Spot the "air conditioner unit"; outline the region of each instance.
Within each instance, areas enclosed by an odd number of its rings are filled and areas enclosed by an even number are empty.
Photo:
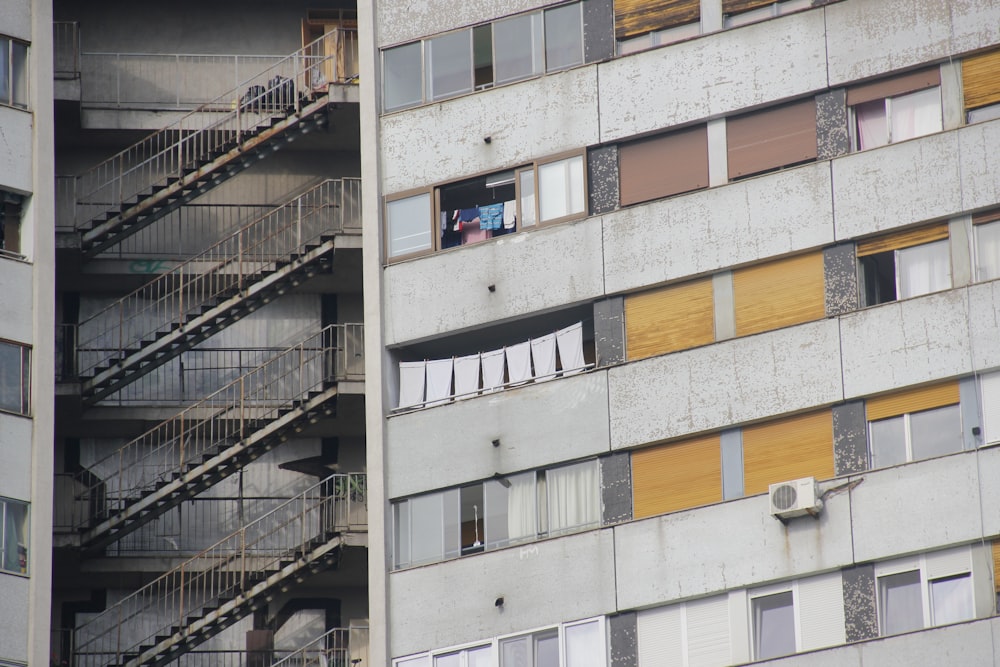
[[[809,477],[790,481],[773,484],[769,485],[769,497],[771,514],[783,522],[788,519],[809,514],[816,519],[823,505],[822,500],[819,496],[815,478]]]

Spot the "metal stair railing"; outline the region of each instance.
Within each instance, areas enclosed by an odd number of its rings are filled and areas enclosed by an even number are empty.
[[[102,216],[122,212],[152,194],[157,187],[164,187],[231,149],[275,117],[286,117],[301,112],[306,101],[327,94],[329,84],[346,82],[350,77],[344,72],[328,72],[337,66],[337,53],[328,53],[324,36],[302,48],[178,120],[77,176],[77,228]]]
[[[76,666],[142,664],[154,661],[152,653],[161,653],[173,645],[173,653],[203,641],[250,611],[248,604],[258,595],[339,546],[338,534],[358,529],[366,530],[366,479],[365,473],[331,475],[272,511],[254,520],[79,626],[75,630],[74,658]]]
[[[350,630],[343,628],[334,628],[288,655],[283,657],[272,663],[270,667],[352,667],[351,662],[352,652],[360,648],[350,646]]]
[[[210,458],[242,443],[288,412],[297,403],[304,406],[310,394],[318,394],[337,381],[355,378],[363,371],[363,324],[334,324],[295,345],[131,441],[109,455],[90,465],[75,477],[76,499],[74,505],[81,514],[73,519],[73,529],[82,532],[127,510],[139,500],[164,488]]]
[[[349,197],[358,184],[358,179],[340,180],[331,179],[323,182],[287,203],[278,207],[200,253],[80,322],[78,329],[78,373],[85,378],[96,374],[99,366],[110,366],[123,359],[131,347],[133,352],[156,339],[157,335],[178,329],[193,315],[199,314],[202,308],[239,293],[261,277],[261,273],[296,255],[302,255],[329,236],[345,232],[343,210],[346,189]]]

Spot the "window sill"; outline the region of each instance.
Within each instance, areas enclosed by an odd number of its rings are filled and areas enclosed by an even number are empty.
[[[7,259],[24,263],[31,263],[25,255],[11,251],[0,249],[0,259]]]

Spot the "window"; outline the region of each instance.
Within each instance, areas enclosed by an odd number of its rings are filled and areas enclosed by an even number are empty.
[[[669,2],[663,2],[655,0],[616,0],[614,4],[615,10],[615,30],[619,54],[623,55],[641,50],[695,36],[700,35],[700,2],[696,0],[681,0]]]
[[[963,450],[962,422],[957,381],[942,384],[894,393],[866,401],[866,409],[869,426],[869,444],[872,468],[881,468],[944,455]]]
[[[924,628],[965,621],[976,617],[975,595],[971,570],[973,565],[972,548],[965,546],[877,564],[876,569],[879,623],[881,635],[886,636],[919,630]],[[982,593],[991,597],[993,593],[992,581],[987,580]]]
[[[782,2],[776,2],[772,0],[723,0],[722,10],[725,16],[723,28],[732,28],[772,18],[777,16],[812,7],[812,0],[786,0]]]
[[[384,86],[383,97],[385,111],[397,110],[426,102],[445,99],[477,90],[579,65],[584,62],[582,3],[573,3],[500,20],[389,49],[383,51]]]
[[[728,167],[728,175],[731,180],[815,160],[817,155],[816,120],[816,109],[815,100],[811,98],[799,102],[727,119],[726,124]]]
[[[28,104],[27,45],[6,37],[0,37],[0,103],[26,109]]]
[[[592,460],[561,467],[512,475],[441,492],[424,494],[393,504],[394,541],[394,565],[398,568],[467,555],[595,526],[600,523],[600,482],[597,460]]]
[[[913,570],[879,578],[879,601],[880,629],[883,636],[903,633],[923,628],[920,571]]]
[[[754,598],[751,599],[753,623],[753,631],[754,659],[761,660],[796,653],[796,641],[794,603],[792,590]]]
[[[983,444],[1000,444],[1000,371],[983,374],[980,378],[981,401],[983,424]],[[1000,570],[997,571],[998,577],[1000,577]]]
[[[388,259],[398,259],[421,253],[467,245],[525,230],[540,224],[554,223],[586,215],[587,196],[584,154],[550,158],[528,165],[440,186],[434,189],[436,209],[432,214],[432,192],[399,196],[386,201],[387,253]],[[431,219],[439,222],[432,231]]]
[[[0,190],[0,252],[0,256],[5,254],[20,256],[20,222],[23,196]]]
[[[28,504],[20,501],[0,498],[0,526],[2,530],[0,537],[0,570],[24,574],[27,574],[28,542]]]
[[[459,650],[437,655],[434,658],[433,667],[491,667],[492,663],[492,647],[488,645]]]
[[[1000,209],[973,216],[975,234],[977,279],[982,281],[1000,278]]]
[[[935,225],[875,239],[857,244],[857,254],[859,258],[861,296],[863,305],[869,306],[922,295],[951,288],[951,265],[947,223]]]
[[[940,131],[942,127],[940,84],[940,70],[935,67],[891,79],[853,87],[848,90],[847,102],[852,112],[852,132],[854,148],[860,151]]]
[[[962,62],[962,80],[967,123],[978,122],[1000,118],[1000,49],[965,58]]]
[[[704,124],[699,126],[621,144],[619,150],[620,202],[624,206],[708,187],[708,151],[707,128]]]
[[[0,341],[0,410],[12,412],[25,415],[29,414],[30,408],[29,402],[30,394],[30,348],[19,344]]]

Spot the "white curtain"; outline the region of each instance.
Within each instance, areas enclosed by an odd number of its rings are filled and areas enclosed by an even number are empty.
[[[981,377],[982,402],[981,407],[983,418],[983,443],[987,444],[1000,442],[1000,370],[986,374]]]
[[[426,369],[427,385],[426,392],[427,406],[439,405],[448,401],[452,395],[452,389],[453,359],[449,359],[428,361]]]
[[[510,384],[522,384],[530,380],[532,376],[531,370],[530,351],[530,344],[528,340],[524,342],[505,348],[509,380]]]
[[[534,539],[537,535],[537,512],[536,508],[537,498],[535,479],[535,473],[531,472],[512,476],[507,478],[511,485],[507,493],[508,501],[507,513],[508,529],[508,537],[512,543],[527,539]]]
[[[854,107],[858,136],[859,150],[864,150],[888,144],[888,129],[885,108],[885,100],[877,100],[856,105]]]
[[[481,363],[479,354],[465,356],[454,359],[454,393],[457,398],[467,398],[477,394],[479,388],[480,366]]]
[[[899,282],[899,298],[903,299],[948,289],[951,285],[950,262],[948,240],[942,240],[902,249],[897,251]]]
[[[975,226],[976,236],[978,268],[978,280],[985,281],[1000,277],[1000,221]]]
[[[582,371],[585,364],[582,343],[582,323],[577,323],[555,332],[563,376]]]
[[[942,125],[940,90],[937,86],[905,95],[895,97],[890,99],[892,141],[896,142],[941,131]]]
[[[555,334],[550,334],[530,340],[531,353],[536,380],[547,380],[555,377],[556,359],[556,341]]]
[[[566,626],[564,631],[566,655],[566,665],[574,667],[601,667],[606,664],[604,656],[604,642],[600,632],[601,628],[599,621],[595,620],[589,622]]]
[[[417,362],[399,362],[400,382],[400,389],[398,407],[403,408],[422,405],[424,401],[425,385],[425,377],[426,361]]]
[[[498,388],[503,384],[504,366],[505,353],[503,349],[500,349],[481,353],[481,358],[483,389],[484,393],[495,391]]]
[[[548,528],[551,535],[571,528],[597,524],[600,518],[600,488],[597,461],[588,461],[546,471],[546,478],[549,514]]]

